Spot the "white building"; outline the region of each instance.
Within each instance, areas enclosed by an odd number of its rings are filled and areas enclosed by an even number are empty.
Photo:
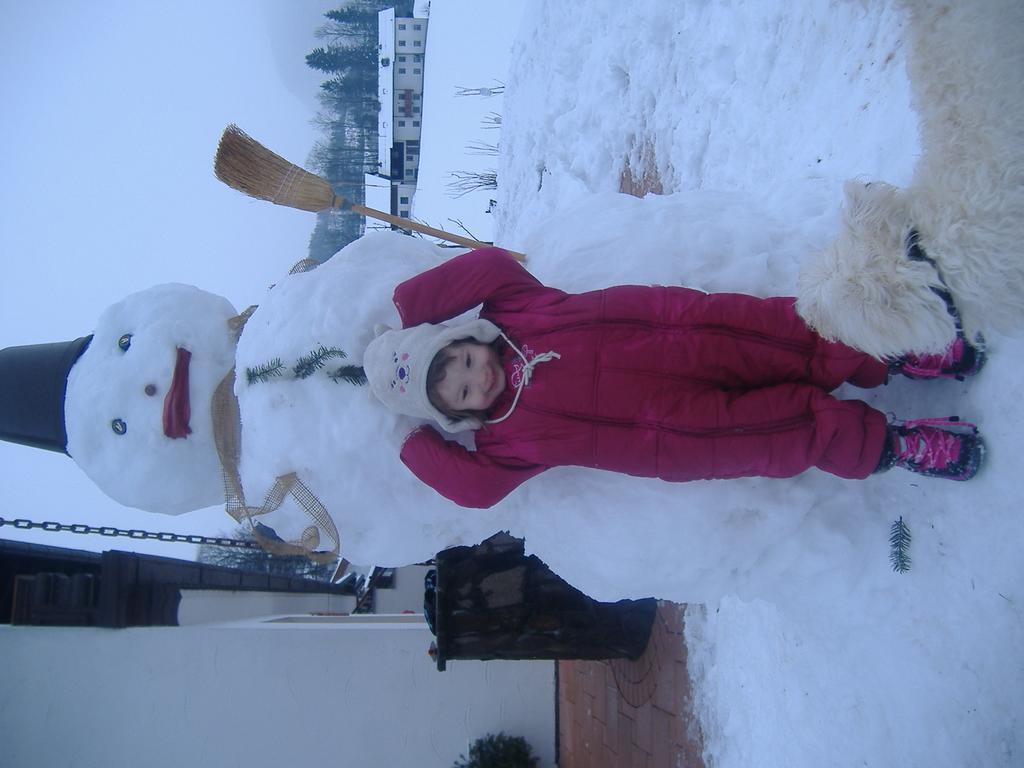
[[[34,552],[44,548],[0,541],[0,607],[7,608],[7,620],[29,617],[28,623],[0,624],[0,711],[4,711],[2,766],[151,767],[208,766],[351,765],[402,768],[448,768],[475,738],[500,731],[525,737],[541,760],[540,768],[551,768],[555,760],[555,669],[553,661],[454,661],[441,673],[427,652],[433,637],[422,615],[424,568],[403,569],[393,590],[379,590],[375,614],[349,615],[353,598],[336,594],[280,591],[282,578],[126,553],[50,552],[43,563]],[[179,588],[185,582],[218,588]]]
[[[431,635],[419,616],[373,616],[331,619],[297,615],[175,627],[137,627],[129,628],[0,626],[0,707],[4,712],[2,766],[75,766],[79,768],[215,766],[349,765],[400,768],[449,768],[474,739],[499,731],[524,736],[541,758],[541,768],[551,768],[555,759],[555,698],[553,661],[460,661],[439,673],[425,651]]]
[[[405,217],[409,216],[418,176],[423,96],[423,79],[427,26],[427,18],[396,18],[393,8],[378,13],[378,50],[379,54],[378,97],[381,104],[378,121],[378,173],[365,175],[367,207]]]

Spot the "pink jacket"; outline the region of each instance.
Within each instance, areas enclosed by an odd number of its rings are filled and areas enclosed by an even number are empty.
[[[464,507],[490,507],[526,480],[553,466],[576,465],[674,481],[747,476],[788,477],[815,466],[846,478],[864,478],[877,467],[886,430],[884,415],[859,401],[840,401],[827,394],[846,380],[861,386],[876,386],[886,381],[887,365],[847,347],[826,341],[809,330],[795,312],[793,298],[762,299],[736,294],[707,294],[683,287],[621,286],[575,295],[544,286],[500,248],[484,248],[458,256],[399,285],[393,296],[404,326],[445,321],[481,303],[480,316],[496,324],[529,357],[551,350],[562,356],[537,366],[510,418],[476,431],[476,452],[446,440],[432,427],[419,427],[404,443],[400,457],[414,474],[441,494]],[[494,405],[492,414],[503,415],[510,404],[519,366],[515,354],[504,355],[508,388]]]

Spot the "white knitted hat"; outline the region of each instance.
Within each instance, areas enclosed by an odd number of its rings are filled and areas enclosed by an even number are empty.
[[[454,420],[437,409],[430,403],[426,389],[426,378],[430,364],[437,353],[451,342],[468,338],[487,345],[500,335],[499,328],[489,321],[478,319],[455,326],[423,324],[404,330],[385,329],[369,344],[363,356],[363,365],[372,393],[392,411],[419,418],[433,419],[444,431],[455,432],[478,428],[483,424],[476,418]]]

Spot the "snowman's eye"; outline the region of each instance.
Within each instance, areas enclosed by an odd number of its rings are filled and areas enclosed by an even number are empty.
[[[119,418],[117,418],[112,420],[110,425],[113,432],[118,435],[124,435],[127,430],[127,426],[125,421]]]
[[[130,348],[131,344],[132,334],[130,333],[126,333],[121,336],[118,340],[118,345],[121,350],[126,351]]]

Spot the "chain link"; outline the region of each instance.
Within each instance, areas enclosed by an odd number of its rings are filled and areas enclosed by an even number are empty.
[[[167,532],[153,532],[137,529],[124,529],[108,526],[91,526],[83,524],[67,524],[50,521],[36,522],[26,519],[6,519],[0,516],[0,526],[9,525],[19,529],[41,529],[47,531],[69,532],[79,534],[97,534],[110,537],[122,536],[137,539],[158,540],[164,542],[176,542],[238,548],[259,549],[259,544],[254,541]]]

